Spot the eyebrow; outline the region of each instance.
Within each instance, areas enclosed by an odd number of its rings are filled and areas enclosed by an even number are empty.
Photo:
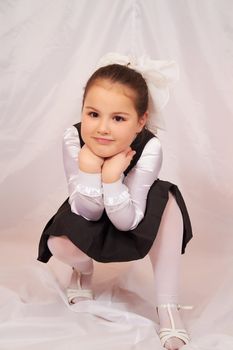
[[[90,109],[94,110],[98,112],[99,112],[97,109],[91,106],[86,106],[83,108]]]
[[[99,110],[91,106],[86,106],[83,108],[90,109],[91,109],[97,112],[101,112]],[[130,114],[126,112],[121,112],[117,111],[119,112],[114,112],[111,114],[121,114],[125,115],[130,116]]]

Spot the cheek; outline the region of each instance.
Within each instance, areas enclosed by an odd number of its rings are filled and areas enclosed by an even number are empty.
[[[87,138],[90,134],[91,133],[90,126],[88,126],[88,124],[84,121],[83,123],[82,121],[81,128],[81,135],[83,139],[83,140]]]
[[[123,134],[122,137],[122,144],[125,144],[123,145],[128,146],[133,142],[137,135],[135,131],[135,133],[129,130],[128,132]]]

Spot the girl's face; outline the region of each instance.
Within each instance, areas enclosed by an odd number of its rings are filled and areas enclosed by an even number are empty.
[[[147,118],[147,113],[139,119],[133,103],[135,95],[133,90],[119,83],[114,83],[108,80],[102,80],[97,81],[88,91],[83,106],[81,123],[81,134],[85,143],[90,149],[94,153],[98,156],[105,158],[110,157],[125,150],[133,141],[137,135],[142,129],[146,122]]]

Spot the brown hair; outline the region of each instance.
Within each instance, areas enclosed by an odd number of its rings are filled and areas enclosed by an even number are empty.
[[[95,71],[88,80],[85,87],[83,97],[82,106],[83,106],[87,94],[89,90],[94,84],[98,80],[103,80],[101,79],[109,80],[114,83],[119,83],[125,85],[130,88],[134,91],[136,96],[133,102],[136,110],[139,117],[143,116],[148,109],[148,88],[144,78],[140,73],[132,69],[127,66],[116,64],[112,64],[100,68]]]

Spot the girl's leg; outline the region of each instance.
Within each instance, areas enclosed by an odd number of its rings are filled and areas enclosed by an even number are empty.
[[[54,257],[73,268],[73,271],[68,289],[70,288],[74,289],[77,284],[77,273],[81,273],[80,282],[82,289],[91,290],[91,285],[93,273],[93,260],[84,253],[77,247],[65,236],[60,236],[58,237],[54,236],[50,236],[47,243],[50,250]],[[72,300],[73,303],[77,302],[81,300],[88,299],[85,297],[77,297]]]
[[[181,249],[183,237],[183,219],[179,208],[173,196],[169,193],[169,199],[163,214],[158,234],[149,254],[153,269],[154,275],[154,279],[156,290],[156,305],[167,304],[179,304],[178,295],[180,272],[180,267]],[[171,328],[171,323],[167,308],[158,307],[158,314],[161,328]],[[178,349],[185,344],[183,341],[175,337],[173,337],[165,342],[165,348],[173,350]],[[172,313],[175,323],[176,329],[182,329],[184,328],[177,308],[172,308]]]

